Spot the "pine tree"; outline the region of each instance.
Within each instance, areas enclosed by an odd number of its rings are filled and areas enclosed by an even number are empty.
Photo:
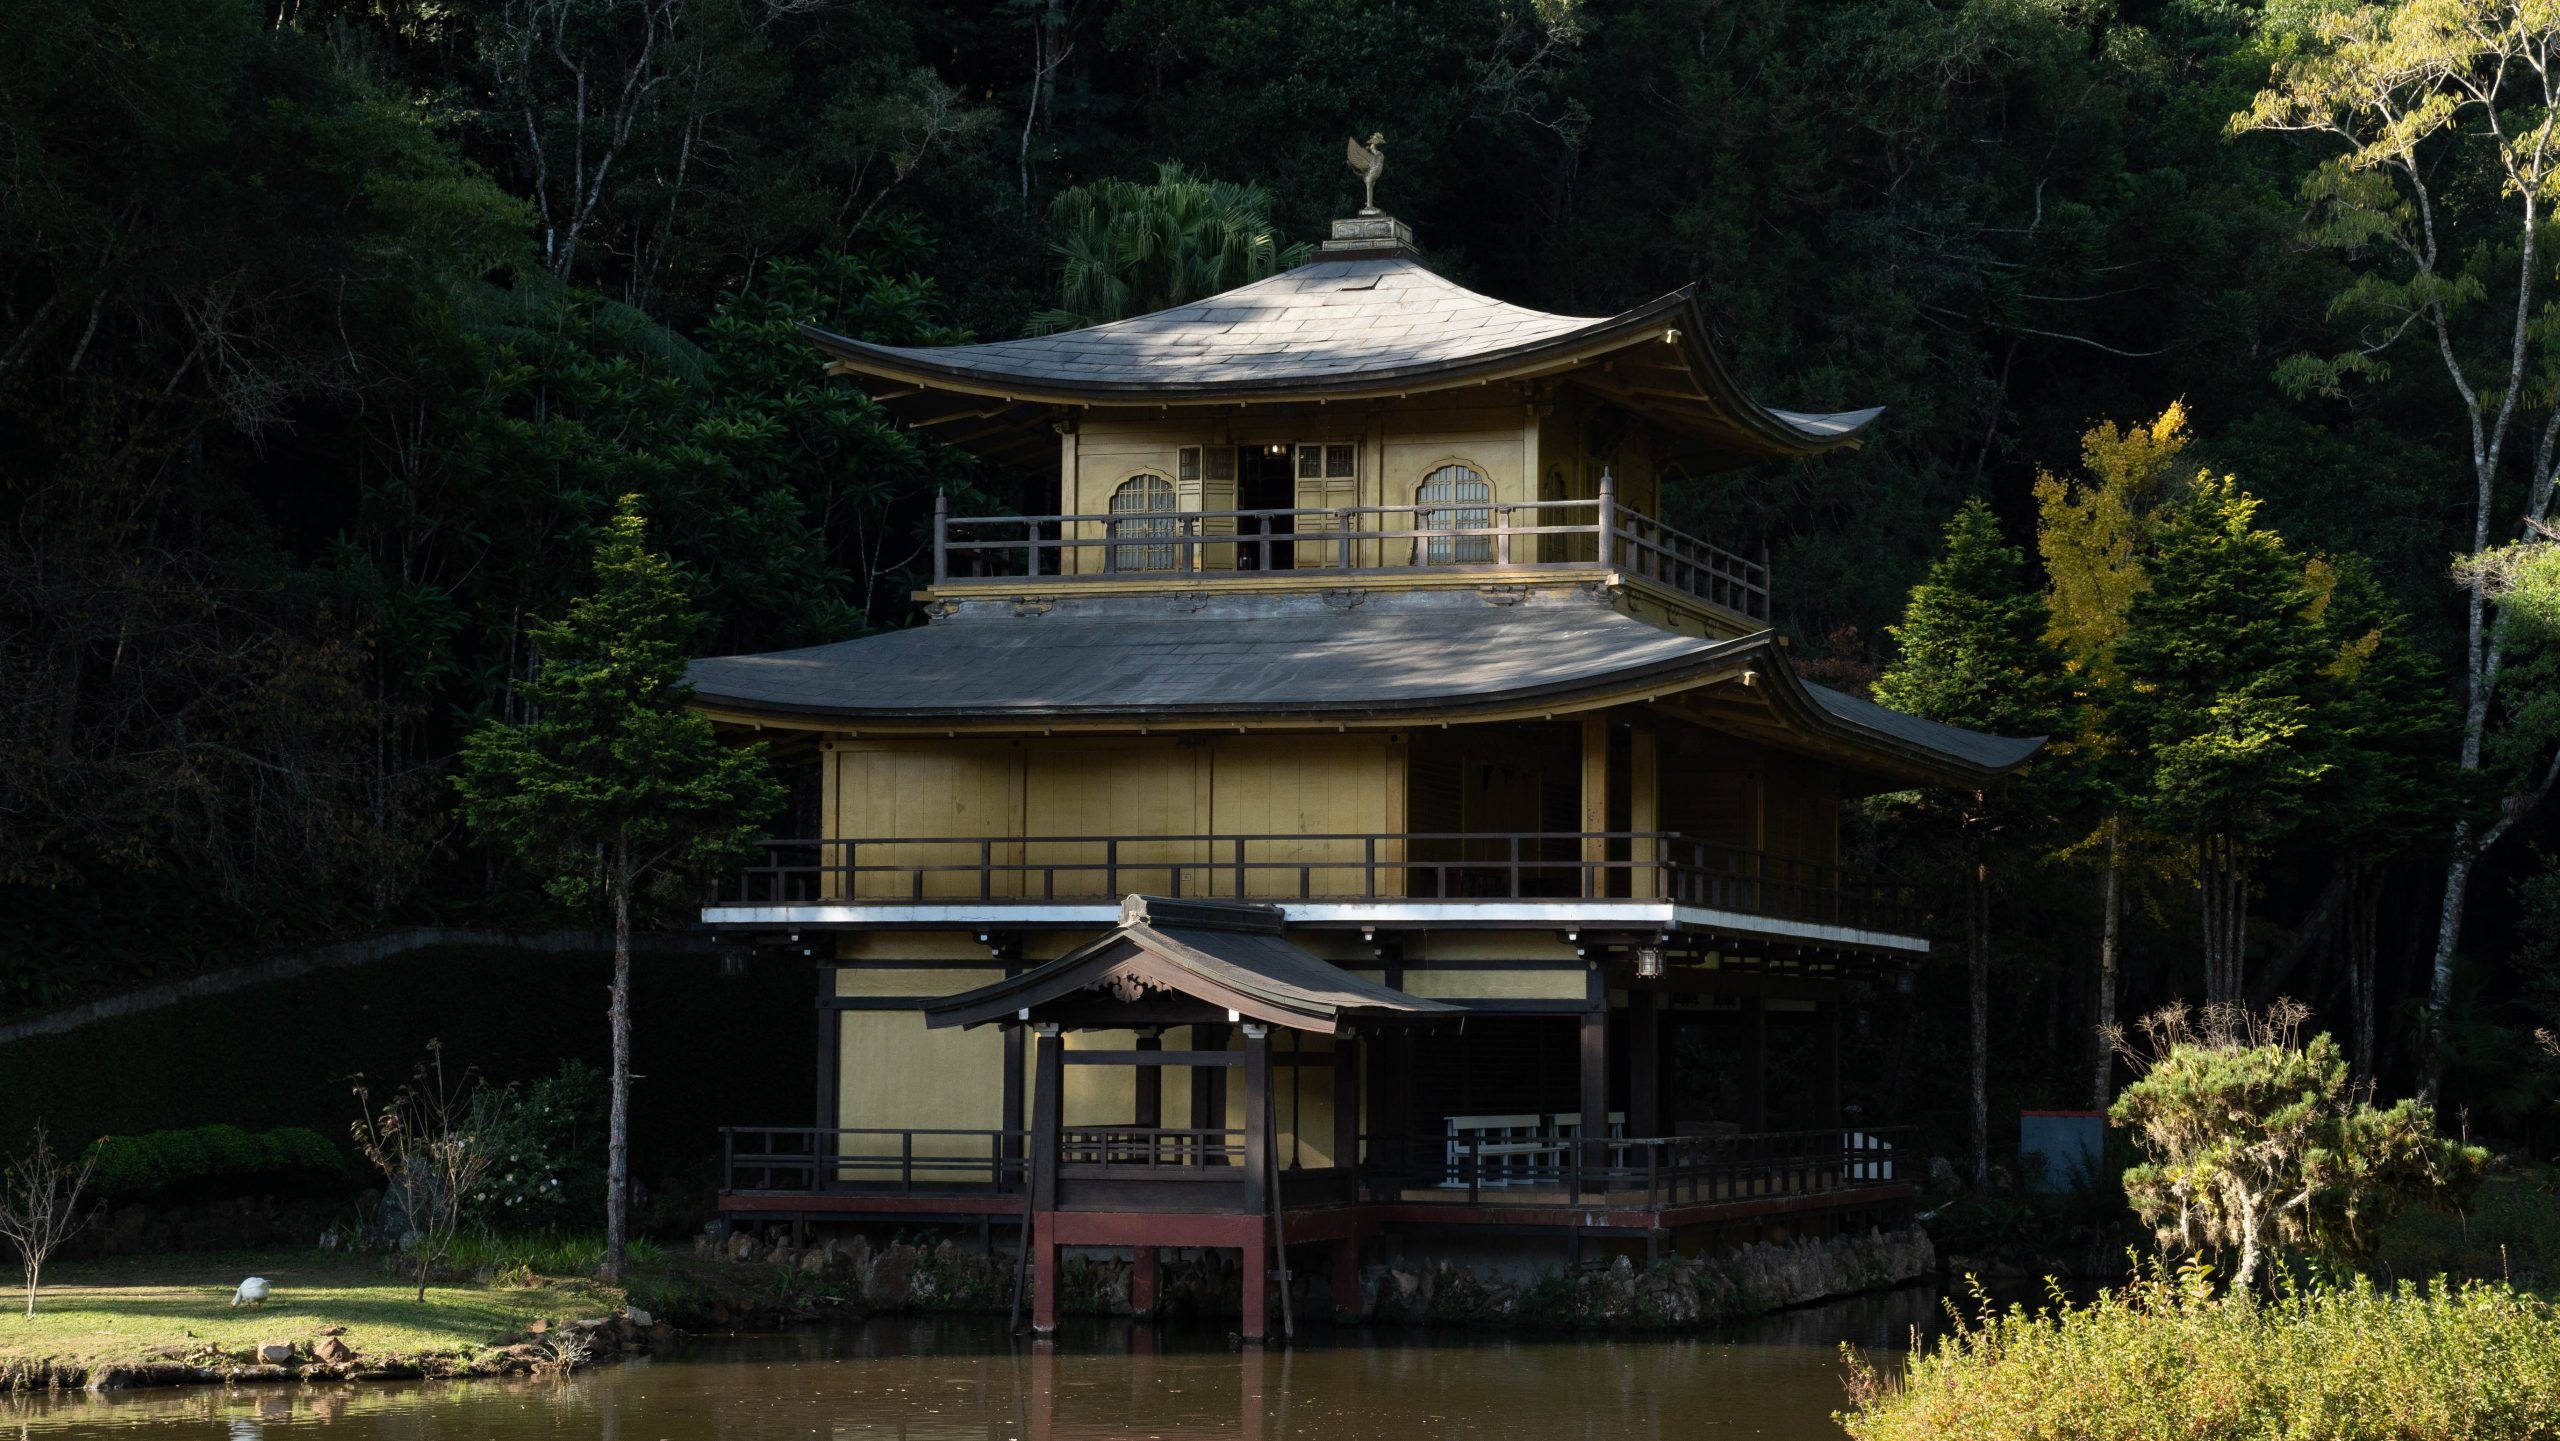
[[[2459,777],[2449,761],[2460,724],[2441,669],[2405,635],[2405,619],[2384,593],[2361,558],[2347,557],[2313,564],[2310,577],[2322,598],[2318,605],[2331,753],[2321,812],[2326,839],[2337,855],[2343,908],[2342,934],[2353,1012],[2353,1062],[2358,1082],[2372,1082],[2376,1069],[2376,935],[2383,877],[2389,862],[2440,848]]]
[[[2127,682],[2120,709],[2141,763],[2136,802],[2148,824],[2189,843],[2196,868],[2207,1001],[2236,1004],[2245,999],[2244,950],[2253,869],[2267,847],[2296,828],[2330,768],[2317,592],[2279,534],[2254,524],[2258,503],[2229,478],[2200,477],[2159,531],[2144,590],[2132,600],[2117,655]]]
[[[669,560],[648,550],[638,496],[624,496],[595,554],[595,589],[571,604],[565,618],[535,629],[540,664],[522,688],[529,720],[485,722],[466,739],[456,786],[473,831],[548,875],[552,893],[573,905],[601,898],[613,916],[614,948],[609,1010],[612,1050],[608,1139],[606,1276],[620,1277],[627,1243],[631,929],[640,889],[655,877],[700,869],[747,850],[783,797],[760,745],[732,749],[718,739],[708,718],[686,707],[685,666],[705,619],[691,609],[683,578]]]
[[[1889,629],[1901,652],[1875,685],[1876,700],[1908,714],[1994,733],[2044,736],[2063,721],[2064,677],[2060,654],[2045,637],[2052,617],[2041,595],[2029,583],[2022,550],[2005,542],[1989,506],[1978,498],[1964,503],[1946,527],[1946,549],[1910,596],[1902,621]],[[1994,834],[2028,810],[2012,786],[1977,790],[1936,809],[1939,820],[1956,834],[1964,898],[1969,1027],[1970,1177],[1977,1190],[1988,1182],[1989,922],[1990,843]]]

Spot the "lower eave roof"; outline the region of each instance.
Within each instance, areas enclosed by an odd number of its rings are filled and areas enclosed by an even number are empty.
[[[2027,761],[2043,739],[1991,736],[1902,714],[1798,679],[1769,632],[1723,641],[1675,633],[1579,595],[1494,602],[1470,592],[1389,595],[1347,605],[1318,594],[1220,602],[1158,596],[1073,599],[1032,615],[983,601],[922,627],[801,650],[696,660],[688,672],[698,705],[721,712],[818,727],[1081,722],[1164,723],[1189,719],[1365,721],[1504,715],[1548,705],[1564,710],[1650,690],[1666,694],[1752,670],[1769,705],[1794,728],[1874,753],[1887,770],[1922,769],[1952,780],[1997,776]]]

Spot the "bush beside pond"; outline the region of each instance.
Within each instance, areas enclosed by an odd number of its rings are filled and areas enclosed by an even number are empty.
[[[2212,1292],[2208,1276],[2199,1272],[2149,1276],[2084,1306],[1980,1312],[1890,1376],[1852,1358],[1852,1409],[1839,1418],[1855,1441],[2044,1441],[2217,1441],[2221,1438],[2317,1438],[2321,1441],[2549,1441],[2560,1436],[2560,1307],[2500,1282],[2438,1283],[2385,1289],[2363,1279],[2261,1299]]]

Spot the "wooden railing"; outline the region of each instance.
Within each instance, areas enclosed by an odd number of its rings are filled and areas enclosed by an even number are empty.
[[[1602,564],[1764,623],[1770,617],[1767,565],[1712,545],[1616,503],[1612,480],[1604,474],[1598,498],[1536,501],[1452,500],[1400,505],[976,517],[951,516],[945,499],[937,496],[932,549],[934,583],[986,578],[1076,581],[1159,574],[1193,576],[1285,570],[1349,572],[1415,568],[1587,569]]]
[[[1028,1131],[1016,1130],[776,1127],[725,1127],[721,1129],[723,1152],[723,1190],[810,1194],[837,1189],[926,1195],[1019,1191],[1028,1183]]]
[[[1516,1144],[1478,1131],[1454,1145],[1446,1136],[1362,1136],[1356,1171],[1367,1197],[1413,1204],[1552,1205],[1560,1193],[1609,1205],[1654,1207],[1821,1195],[1904,1180],[1901,1128],[1868,1128],[1653,1138],[1556,1138],[1525,1165]],[[1027,1192],[1032,1165],[1029,1133],[1018,1130],[723,1127],[723,1192],[783,1196],[840,1193],[963,1197]],[[1198,1180],[1242,1175],[1243,1133],[1235,1130],[1118,1126],[1065,1128],[1059,1138],[1060,1173],[1070,1178]]]
[[[942,901],[1025,902],[1108,901],[1134,892],[1179,897],[1272,901],[1653,899],[1756,916],[1899,934],[1918,933],[1924,916],[1912,886],[1858,876],[1840,867],[1715,844],[1668,832],[1411,833],[796,839],[768,841],[762,859],[718,884],[708,905],[891,904]]]
[[[1479,1132],[1455,1142],[1446,1137],[1362,1137],[1361,1175],[1370,1196],[1414,1202],[1483,1205],[1552,1203],[1559,1195],[1652,1207],[1827,1194],[1902,1180],[1900,1147],[1905,1128],[1869,1128],[1649,1138],[1554,1138],[1527,1156],[1517,1141]]]

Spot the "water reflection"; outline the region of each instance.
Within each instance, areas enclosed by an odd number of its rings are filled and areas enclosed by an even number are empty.
[[[1297,1348],[1233,1348],[1219,1333],[1166,1333],[1118,1322],[1069,1325],[1054,1346],[1015,1342],[993,1321],[889,1318],[847,1328],[695,1341],[658,1358],[572,1377],[354,1388],[199,1389],[0,1401],[0,1430],[53,1438],[157,1433],[269,1441],[327,1427],[331,1437],[429,1441],[589,1436],[621,1441],[835,1437],[872,1441],[1117,1441],[1269,1441],[1320,1436],[1329,1441],[1417,1441],[1423,1437],[1659,1438],[1696,1435],[1837,1441],[1829,1413],[1840,1403],[1839,1343],[1889,1351],[1937,1321],[1936,1293],[1920,1288],[1787,1313],[1723,1335],[1661,1339],[1589,1339],[1504,1333],[1311,1330]]]

